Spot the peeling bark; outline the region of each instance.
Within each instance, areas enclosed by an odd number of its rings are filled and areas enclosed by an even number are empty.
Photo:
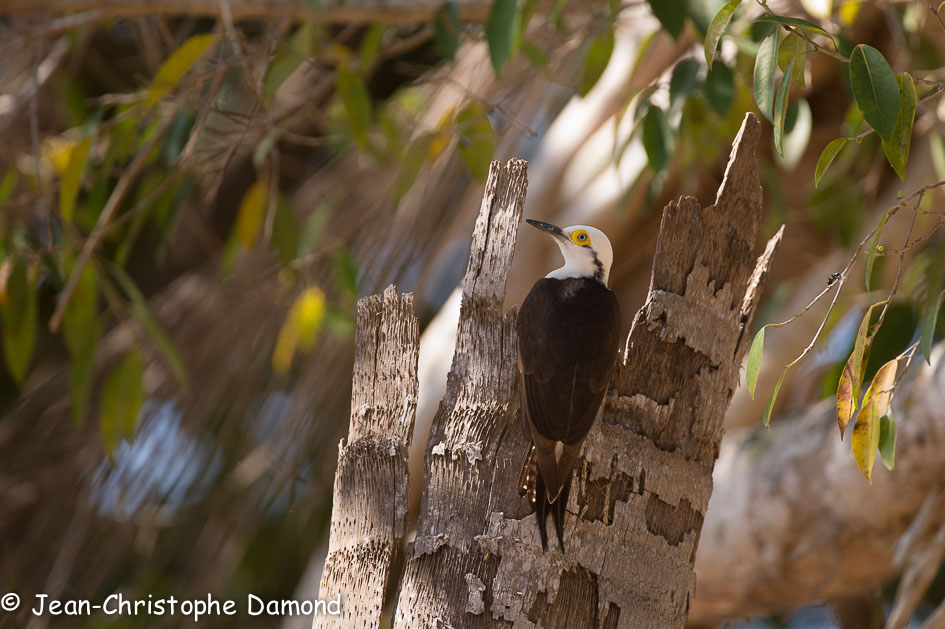
[[[636,317],[599,421],[588,437],[565,522],[567,553],[541,551],[535,520],[516,487],[529,444],[519,425],[516,388],[514,312],[502,313],[505,284],[525,198],[525,163],[514,159],[506,167],[492,166],[474,236],[465,280],[457,341],[446,392],[433,423],[425,464],[425,483],[416,540],[409,550],[394,617],[394,627],[681,627],[686,621],[695,584],[695,553],[712,487],[712,469],[720,447],[723,414],[737,384],[740,365],[749,343],[746,332],[780,232],[756,263],[753,252],[762,203],[755,153],[761,125],[749,113],[734,144],[730,162],[715,204],[702,210],[692,197],[670,204],[664,212],[649,296]]]

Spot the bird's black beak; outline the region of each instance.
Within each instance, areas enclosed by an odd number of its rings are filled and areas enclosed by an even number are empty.
[[[530,219],[526,219],[526,222],[538,229],[546,232],[553,237],[557,238],[566,239],[566,237],[560,227],[541,221]]]

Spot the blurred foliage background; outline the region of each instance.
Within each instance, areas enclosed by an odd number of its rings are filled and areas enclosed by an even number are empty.
[[[489,160],[520,157],[531,161],[527,215],[562,225],[590,223],[608,232],[617,252],[611,282],[624,304],[625,330],[645,295],[661,208],[682,193],[711,204],[744,112],[756,110],[752,80],[760,44],[779,25],[755,20],[765,11],[816,20],[843,55],[862,42],[882,51],[894,70],[921,79],[905,182],[898,177],[853,100],[845,63],[796,39],[778,152],[769,122],[761,152],[767,214],[759,243],[787,224],[758,325],[787,318],[804,308],[903,192],[945,179],[944,105],[937,96],[945,85],[945,25],[935,2],[747,2],[737,9],[710,71],[702,48],[706,30],[724,2],[713,0],[594,2],[572,0],[421,3],[271,3],[223,0],[212,9],[132,1],[121,7],[39,0],[0,9],[0,300],[4,365],[0,378],[0,591],[100,600],[116,590],[130,596],[314,598],[328,525],[337,442],[347,430],[356,300],[390,284],[415,293],[422,329],[435,318],[461,278]],[[880,241],[893,250],[927,232],[898,260],[877,255],[871,277],[874,301],[898,287],[869,357],[867,377],[917,339],[920,325],[945,282],[942,193],[936,188],[921,197],[922,206],[889,219]],[[813,351],[783,382],[774,417],[834,395],[868,299],[862,276],[849,282]],[[794,325],[769,333],[754,402],[740,388],[726,421],[729,430],[757,425],[781,368],[809,343],[827,310],[822,302]],[[558,258],[538,234],[522,233],[507,297],[511,307]],[[55,626],[178,626],[181,618],[98,617],[50,621]],[[837,137],[857,137],[843,148],[815,187],[813,171],[825,146]],[[24,613],[0,617],[3,626],[44,626]],[[240,617],[239,626],[275,626],[281,619]],[[452,346],[433,338],[427,342],[448,357]],[[442,372],[420,386],[436,392]],[[213,618],[208,626],[232,626],[232,619]],[[941,583],[928,596],[942,598]]]

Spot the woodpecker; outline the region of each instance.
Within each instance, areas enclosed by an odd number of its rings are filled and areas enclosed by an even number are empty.
[[[594,227],[579,225],[563,228],[527,218],[529,224],[543,231],[554,239],[564,258],[564,265],[552,271],[535,283],[523,302],[517,317],[519,387],[523,427],[534,443],[523,475],[522,494],[527,494],[536,513],[543,550],[547,551],[546,519],[551,513],[560,549],[564,551],[562,527],[570,489],[573,467],[601,405],[616,362],[621,317],[618,299],[606,285],[613,258],[612,246],[605,234]]]

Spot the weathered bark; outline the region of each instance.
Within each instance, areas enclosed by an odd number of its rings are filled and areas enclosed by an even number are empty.
[[[395,626],[426,627],[442,623],[448,626],[493,625],[492,583],[500,558],[478,539],[485,533],[490,514],[508,513],[520,519],[529,512],[516,489],[528,446],[517,420],[518,400],[516,390],[514,312],[502,313],[506,277],[511,264],[516,232],[521,220],[527,183],[525,161],[513,160],[504,168],[493,162],[473,237],[464,285],[456,347],[445,396],[434,419],[426,451],[425,482],[417,533],[406,567],[396,611]]]
[[[347,442],[339,445],[328,556],[322,575],[320,591],[323,598],[344,597],[342,617],[315,616],[313,626],[317,627],[340,621],[347,627],[374,627],[378,625],[395,555],[400,551],[405,528],[407,480],[406,454],[412,434],[417,401],[417,358],[419,346],[418,322],[414,314],[412,295],[399,296],[391,285],[381,298],[374,296],[359,301],[350,429]]]
[[[704,546],[697,558],[698,587],[690,621],[708,626],[731,617],[789,609],[815,599],[839,599],[880,587],[903,567],[894,560],[897,542],[910,525],[930,494],[941,493],[941,454],[945,449],[945,347],[936,348],[931,367],[913,364],[913,372],[898,386],[893,402],[897,426],[896,470],[890,473],[877,460],[870,485],[861,475],[850,451],[849,436],[842,443],[836,429],[836,405],[827,399],[797,418],[774,422],[769,432],[761,427],[727,438],[714,474],[717,490],[711,501],[703,533],[713,542]],[[933,531],[942,519],[942,501],[939,497],[924,529]]]
[[[693,198],[670,204],[664,213],[649,296],[635,319],[622,362],[598,425],[587,441],[577,487],[569,507],[567,555],[540,552],[535,542],[534,518],[516,519],[493,509],[481,544],[499,558],[494,579],[482,574],[493,615],[503,620],[572,627],[670,627],[684,624],[695,581],[692,566],[702,521],[711,491],[711,471],[721,438],[723,412],[737,383],[738,370],[749,340],[745,334],[764,274],[780,236],[774,239],[755,269],[752,250],[761,211],[761,191],[757,176],[755,147],[760,129],[756,118],[748,116],[737,140],[716,204],[701,211]],[[461,624],[469,621],[446,615]]]
[[[670,204],[664,212],[649,297],[636,318],[598,425],[588,439],[565,521],[567,553],[540,551],[535,520],[516,488],[528,444],[519,426],[515,374],[514,312],[503,314],[502,303],[526,186],[524,162],[514,160],[502,169],[494,162],[474,235],[465,281],[456,348],[446,394],[433,421],[425,465],[425,485],[416,540],[409,551],[394,618],[396,627],[439,626],[468,627],[680,627],[686,622],[695,581],[692,564],[712,486],[712,470],[722,436],[722,420],[750,339],[746,333],[779,233],[756,264],[752,251],[762,210],[755,151],[761,125],[749,113],[738,136],[715,204],[702,210],[692,197]]]

